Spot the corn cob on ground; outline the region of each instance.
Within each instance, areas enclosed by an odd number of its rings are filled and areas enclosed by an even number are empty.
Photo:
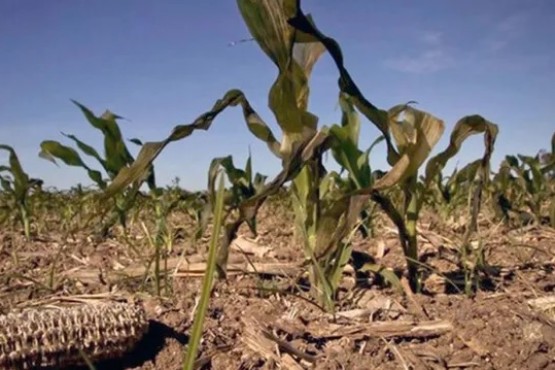
[[[144,309],[139,304],[109,303],[89,304],[66,308],[28,309],[18,313],[10,313],[0,316],[0,369],[33,369],[52,365],[57,368],[86,363],[83,354],[92,362],[117,357],[132,349],[148,329],[148,322]]]

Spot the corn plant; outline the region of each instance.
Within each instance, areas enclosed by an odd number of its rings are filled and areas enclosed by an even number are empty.
[[[443,125],[442,121],[425,112],[417,110],[406,104],[395,106],[389,110],[382,110],[377,108],[366,99],[358,88],[345,67],[343,57],[339,46],[336,41],[325,35],[316,28],[313,22],[298,9],[294,18],[288,21],[298,30],[313,37],[322,43],[331,55],[337,66],[340,74],[339,83],[340,91],[349,96],[354,106],[380,130],[387,146],[387,159],[392,168],[370,187],[356,191],[364,197],[359,197],[356,203],[360,204],[370,197],[379,203],[399,228],[402,244],[409,263],[409,274],[411,281],[415,281],[416,271],[416,264],[413,260],[416,253],[415,243],[410,241],[415,239],[415,221],[414,216],[417,204],[413,195],[416,190],[416,179],[417,171],[439,139],[443,131]],[[383,191],[397,184],[401,184],[405,190],[406,198],[404,213],[410,215],[408,226],[401,213],[396,209],[388,198],[383,195]],[[404,120],[399,118],[405,116]]]
[[[182,199],[182,195],[174,189],[169,189],[155,188],[151,190],[151,198],[149,204],[153,209],[155,225],[155,232],[152,238],[148,232],[149,240],[154,250],[154,254],[152,259],[154,263],[154,277],[156,294],[161,295],[161,284],[160,280],[161,272],[161,261],[164,260],[164,271],[167,272],[167,258],[171,250],[173,241],[173,235],[167,223],[168,216],[178,205]],[[169,293],[169,283],[166,278],[164,286],[167,294]],[[166,272],[163,276],[167,277]]]
[[[203,278],[202,289],[198,305],[195,314],[190,339],[186,353],[184,355],[183,370],[191,370],[195,368],[195,361],[202,336],[203,323],[207,312],[209,300],[213,287],[213,280],[217,265],[218,238],[223,224],[224,200],[224,178],[220,177],[218,189],[215,193],[214,203],[212,203],[214,218],[214,226],[208,251],[207,268]]]
[[[471,163],[461,170],[459,175],[454,177],[451,184],[466,183],[470,194],[469,205],[470,220],[463,238],[461,249],[461,261],[464,266],[468,266],[468,257],[471,252],[470,245],[470,237],[477,229],[478,214],[481,208],[483,192],[490,180],[490,162],[498,132],[498,126],[478,115],[470,115],[464,117],[457,122],[451,134],[449,143],[446,149],[430,159],[426,166],[424,178],[421,185],[421,191],[426,192],[432,187],[437,186],[441,188],[440,179],[440,174],[446,163],[458,153],[465,140],[472,135],[483,134],[484,138],[484,154],[480,160]],[[424,196],[417,201],[417,214],[422,209]],[[465,271],[468,271],[469,276],[473,276],[474,270],[477,266],[474,262],[470,271],[465,267]],[[474,258],[480,262],[484,258]],[[467,284],[467,294],[471,289]]]
[[[553,152],[544,154],[542,159],[538,156],[534,157],[520,154],[516,156],[510,155],[506,156],[500,167],[499,171],[495,178],[499,193],[499,200],[498,204],[502,211],[505,217],[508,217],[509,210],[521,216],[529,213],[536,223],[540,223],[545,220],[555,228],[555,201],[553,201],[555,194],[552,177],[555,170],[555,156]],[[552,139],[552,150],[555,150],[555,133]],[[545,215],[543,210],[544,204],[548,209],[548,215]],[[525,211],[526,208],[529,212]]]
[[[80,167],[87,171],[89,177],[102,191],[124,169],[134,161],[126,145],[117,122],[121,118],[108,110],[98,118],[88,108],[77,102],[73,101],[82,112],[90,125],[100,131],[104,137],[104,158],[100,155],[96,149],[71,134],[61,134],[74,142],[82,153],[95,159],[102,167],[108,178],[104,178],[101,172],[90,167],[84,162],[78,152],[73,148],[52,140],[45,140],[40,144],[41,148],[39,156],[56,164],[56,159],[63,161],[66,165]],[[146,179],[150,189],[155,187],[154,167],[149,166],[145,177],[134,183],[132,188],[116,198],[111,210],[110,218],[102,224],[99,236],[105,237],[114,224],[119,221],[125,231],[127,214],[133,205],[143,181]]]
[[[424,199],[423,203],[432,207],[442,219],[447,219],[454,216],[459,209],[464,205],[480,166],[481,160],[476,160],[459,169],[455,168],[449,176],[444,177],[440,171],[437,175],[437,179],[431,184],[431,188],[423,189],[423,196],[428,198]],[[423,184],[425,181],[425,177],[421,175],[420,180]]]
[[[208,176],[208,191],[210,202],[214,204],[216,200],[216,191],[215,184],[217,176],[222,169],[230,184],[230,188],[225,190],[224,203],[225,207],[222,218],[224,234],[218,253],[217,263],[218,271],[221,277],[225,277],[230,244],[236,238],[238,230],[243,223],[247,224],[252,232],[256,235],[256,216],[259,208],[263,202],[258,202],[255,207],[246,209],[241,206],[264,191],[267,177],[258,173],[253,175],[251,154],[249,154],[244,170],[239,168],[235,167],[232,156],[217,158],[213,159],[210,165]]]
[[[298,228],[302,236],[306,258],[311,262],[311,286],[319,301],[327,310],[333,310],[334,300],[343,270],[351,256],[351,239],[356,231],[360,230],[363,222],[368,222],[367,204],[362,201],[356,205],[351,203],[350,194],[359,190],[371,188],[375,180],[369,164],[369,155],[373,147],[383,140],[383,136],[376,139],[368,149],[362,151],[358,146],[359,142],[360,122],[356,111],[347,95],[340,93],[339,103],[343,113],[341,125],[332,125],[329,129],[325,126],[321,131],[327,133],[331,152],[335,160],[347,174],[346,178],[334,171],[329,172],[322,166],[321,157],[314,167],[305,166],[293,181],[291,189]],[[395,274],[379,265],[368,263],[361,265],[353,261],[360,271],[370,271],[380,274],[391,283],[399,287],[399,282]],[[362,228],[362,236],[368,236]],[[357,211],[360,215],[357,220]]]
[[[8,161],[8,165],[0,165],[0,182],[5,198],[5,204],[0,207],[0,221],[5,221],[12,215],[16,214],[16,219],[23,225],[24,231],[24,235],[28,241],[31,237],[31,206],[29,203],[29,198],[30,194],[33,189],[40,189],[43,180],[30,178],[28,174],[24,171],[22,166],[14,149],[10,146],[1,144],[0,149],[8,152],[9,156]],[[5,173],[8,175],[1,175]]]

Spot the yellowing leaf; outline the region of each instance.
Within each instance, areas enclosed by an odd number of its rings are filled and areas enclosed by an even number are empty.
[[[430,114],[408,106],[401,108],[397,106],[391,109],[390,124],[392,126],[396,124],[391,122],[403,111],[406,115],[406,120],[404,124],[408,125],[408,128],[399,128],[396,133],[400,158],[394,166],[381,178],[374,183],[373,190],[382,190],[401,182],[409,177],[415,175],[441,137],[444,131],[444,122]]]
[[[298,13],[298,4],[297,0],[238,0],[239,9],[250,32],[259,45],[279,69],[279,75],[269,91],[269,106],[283,132],[283,138],[280,148],[280,156],[286,161],[290,160],[293,152],[313,136],[317,129],[318,118],[314,115],[307,111],[309,91],[308,81],[312,68],[325,49],[319,42],[311,42],[309,35],[300,35],[287,21]]]
[[[463,143],[469,136],[481,133],[484,133],[484,138],[486,150],[486,155],[488,160],[493,150],[493,146],[498,133],[498,126],[478,115],[471,115],[464,117],[458,121],[450,136],[450,142],[447,148],[442,152],[430,159],[426,165],[425,174],[425,184],[428,185],[444,167],[448,160],[458,153]]]

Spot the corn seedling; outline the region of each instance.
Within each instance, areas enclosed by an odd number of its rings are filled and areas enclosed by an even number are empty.
[[[193,370],[196,357],[202,335],[204,319],[208,308],[209,299],[213,288],[213,280],[216,270],[218,241],[223,221],[224,197],[225,188],[224,187],[224,178],[220,177],[217,193],[215,195],[215,203],[212,203],[214,218],[214,225],[209,247],[207,263],[207,267],[204,274],[200,299],[195,313],[193,325],[191,332],[187,350],[184,357],[183,370]]]
[[[266,176],[256,173],[253,178],[251,155],[250,157],[250,153],[244,170],[235,167],[231,156],[213,159],[210,166],[209,172],[208,187],[209,197],[212,203],[214,203],[217,195],[215,185],[216,177],[222,168],[227,178],[231,185],[230,189],[225,192],[225,198],[224,203],[226,208],[223,217],[223,221],[224,235],[218,252],[217,265],[220,277],[225,277],[230,244],[236,237],[237,232],[243,223],[247,223],[251,231],[256,235],[256,218],[258,211],[265,197],[261,197],[252,207],[245,208],[242,206],[255,197],[261,194],[265,189]]]
[[[503,211],[504,215],[508,217],[508,211],[515,212],[521,216],[527,213],[524,209],[528,210],[536,223],[543,223],[544,220],[555,228],[555,190],[553,187],[553,174],[555,170],[555,152],[551,153],[544,153],[540,159],[539,155],[535,157],[520,155],[514,156],[512,155],[506,156],[496,177],[496,182],[500,196],[500,200],[499,205]],[[552,150],[555,150],[555,133],[552,139]],[[544,205],[547,209],[547,216],[544,212]]]
[[[9,219],[12,214],[16,214],[16,219],[23,225],[25,238],[26,237],[28,241],[31,237],[31,219],[29,199],[30,194],[33,189],[40,189],[43,180],[30,178],[23,169],[16,153],[12,147],[1,144],[0,149],[9,152],[8,165],[0,165],[0,182],[5,198],[5,204],[0,207],[0,222]],[[7,172],[7,176],[2,174]]]
[[[148,205],[153,208],[153,212],[155,224],[155,234],[152,236],[143,222],[141,225],[154,252],[152,260],[154,264],[154,278],[157,296],[161,294],[161,281],[160,283],[162,257],[164,264],[164,274],[165,280],[164,285],[167,295],[169,292],[169,283],[167,277],[167,258],[172,248],[173,238],[173,234],[167,221],[169,216],[182,202],[190,200],[191,195],[185,194],[176,187],[172,188],[155,188],[151,190],[151,197]],[[199,229],[204,230],[205,225],[199,225]],[[146,270],[150,271],[150,263]]]

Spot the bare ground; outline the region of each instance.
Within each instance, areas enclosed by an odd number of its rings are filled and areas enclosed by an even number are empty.
[[[266,207],[262,211],[256,238],[243,228],[231,258],[228,280],[217,283],[210,303],[197,368],[219,369],[555,369],[555,231],[544,226],[510,227],[482,219],[479,237],[490,268],[481,277],[481,290],[469,297],[462,293],[464,287],[456,260],[456,251],[464,230],[464,222],[436,219],[430,215],[420,223],[420,250],[428,269],[424,283],[424,293],[414,295],[401,292],[383,284],[374,276],[356,276],[350,266],[345,272],[335,315],[327,314],[314,304],[302,283],[302,248],[295,236],[292,215],[285,209]],[[200,288],[204,257],[209,233],[195,246],[191,241],[190,219],[178,215],[171,218],[177,234],[168,257],[167,278],[163,279],[161,297],[155,294],[152,267],[145,269],[153,252],[139,224],[132,224],[129,237],[119,235],[99,244],[83,233],[61,235],[53,222],[31,242],[25,242],[19,231],[0,230],[0,314],[23,307],[48,304],[62,305],[69,300],[137,299],[144,303],[150,322],[149,332],[127,357],[98,364],[97,369],[180,369]],[[381,220],[375,224],[376,235],[369,240],[356,239],[355,250],[370,255],[386,266],[402,271],[404,263],[395,228]]]

